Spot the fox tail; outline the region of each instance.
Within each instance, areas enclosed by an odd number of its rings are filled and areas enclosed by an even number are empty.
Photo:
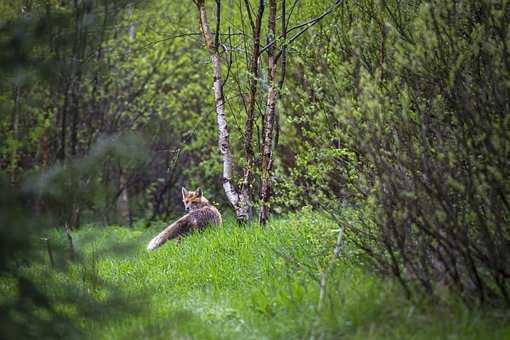
[[[178,220],[166,228],[155,237],[151,240],[147,247],[147,251],[153,251],[161,246],[167,241],[176,237],[181,234],[181,230],[183,225],[182,221]]]

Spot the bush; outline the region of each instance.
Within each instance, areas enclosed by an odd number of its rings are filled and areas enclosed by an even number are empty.
[[[397,277],[407,290],[409,281],[417,281],[427,293],[432,294],[439,283],[449,286],[470,301],[476,297],[479,302],[510,302],[508,283],[510,276],[510,248],[509,207],[510,183],[508,178],[510,142],[509,96],[510,74],[507,43],[505,35],[509,14],[508,5],[491,1],[465,1],[458,3],[432,1],[421,6],[418,17],[411,23],[412,39],[406,40],[390,36],[396,43],[392,76],[382,82],[370,76],[361,77],[363,92],[352,109],[348,122],[352,135],[352,147],[373,165],[364,175],[373,180],[371,211],[378,227],[359,243],[383,270]]]

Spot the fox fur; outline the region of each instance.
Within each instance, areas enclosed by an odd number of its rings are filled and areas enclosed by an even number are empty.
[[[183,236],[195,230],[201,230],[209,226],[220,225],[222,224],[222,218],[220,212],[202,195],[202,191],[200,188],[195,191],[189,191],[182,187],[182,197],[185,209],[188,213],[167,227],[149,242],[147,249],[148,251],[152,251],[163,245],[166,241]]]

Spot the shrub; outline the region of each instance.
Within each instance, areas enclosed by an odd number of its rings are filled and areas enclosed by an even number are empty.
[[[427,293],[433,293],[437,283],[446,284],[470,301],[475,297],[481,302],[510,301],[508,289],[510,244],[509,207],[510,182],[508,178],[510,142],[509,96],[510,74],[506,33],[509,16],[508,6],[502,2],[484,1],[466,1],[460,2],[432,1],[421,5],[418,17],[411,23],[412,40],[393,38],[396,44],[391,78],[380,82],[371,76],[361,77],[363,92],[357,99],[348,120],[352,135],[352,147],[373,165],[364,177],[374,179],[372,212],[378,228],[359,243],[384,271],[396,276],[406,288],[410,280],[418,282]]]

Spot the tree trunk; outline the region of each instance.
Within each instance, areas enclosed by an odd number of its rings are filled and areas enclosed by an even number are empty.
[[[18,143],[19,139],[19,118],[21,102],[20,101],[20,89],[16,84],[13,88],[14,105],[14,109],[12,111],[11,126],[12,132],[12,136]],[[10,178],[11,183],[15,183],[18,164],[18,148],[17,143],[9,147],[11,148],[11,153],[9,162],[9,166]]]
[[[69,79],[65,79],[66,83],[64,86],[64,100],[63,104],[61,108],[60,119],[60,141],[59,150],[57,154],[57,159],[63,162],[66,158],[66,145],[67,123],[67,115],[69,99]]]
[[[123,225],[131,225],[131,216],[129,206],[128,183],[128,178],[122,168],[120,168],[119,181],[119,186],[120,194],[117,200],[117,209],[120,221]]]
[[[131,42],[135,40],[136,36],[136,22],[132,21],[133,17],[133,5],[128,5],[128,16],[130,17],[130,21],[128,29],[129,38]]]
[[[221,74],[221,63],[220,56],[209,26],[207,14],[205,7],[204,0],[199,0],[195,2],[199,12],[199,18],[200,28],[206,46],[211,57],[214,74],[214,91],[216,108],[218,132],[219,132],[218,143],[223,162],[223,188],[230,203],[235,211],[236,217],[239,222],[246,222],[250,217],[252,205],[247,190],[238,191],[233,182],[233,158],[230,148],[228,127],[224,107],[224,101],[223,86]],[[217,0],[216,2],[218,10],[221,2]],[[217,31],[217,40],[220,38]]]
[[[81,76],[82,75],[78,74],[73,82],[71,93],[71,105],[72,109],[71,110],[72,116],[70,136],[71,143],[70,144],[70,152],[72,157],[77,156],[78,138],[79,112],[80,108],[79,97],[79,89],[80,85],[79,84]]]
[[[268,37],[268,90],[266,106],[266,110],[264,116],[263,135],[261,181],[261,190],[260,194],[261,202],[261,206],[259,218],[259,222],[263,225],[267,223],[269,216],[269,202],[271,194],[271,177],[272,161],[273,139],[275,109],[278,92],[278,88],[276,82],[276,72],[277,62],[275,42],[276,6],[276,0],[269,0]]]
[[[252,27],[252,34],[253,44],[250,62],[250,78],[249,86],[250,90],[248,100],[247,115],[245,124],[244,139],[245,160],[246,164],[244,169],[242,186],[241,191],[245,196],[251,197],[250,188],[254,158],[253,146],[252,142],[253,136],[254,115],[255,109],[257,88],[257,84],[259,76],[260,37],[262,19],[264,11],[264,0],[259,0],[258,10],[255,22]],[[248,0],[246,0],[246,7],[248,12],[251,11]]]

